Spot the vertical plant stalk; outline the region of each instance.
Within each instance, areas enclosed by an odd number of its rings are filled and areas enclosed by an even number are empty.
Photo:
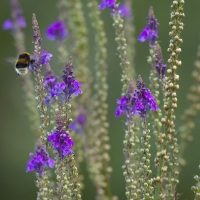
[[[70,57],[69,56],[69,51],[71,54],[70,50],[67,49],[67,38],[64,38],[59,44],[58,49],[60,62],[63,67],[66,62],[66,58]],[[59,0],[57,4],[58,10],[59,10],[59,14],[58,18],[63,22],[65,23],[69,21],[68,19],[66,1],[62,0]]]
[[[91,178],[95,186],[97,194],[96,199],[111,199],[112,196],[110,188],[110,174],[112,170],[109,164],[110,158],[108,152],[110,146],[108,143],[109,139],[108,132],[107,112],[108,108],[107,99],[108,86],[107,81],[107,65],[105,61],[106,59],[107,53],[105,45],[107,40],[106,38],[103,21],[100,18],[100,12],[98,8],[98,4],[96,0],[91,0],[93,1],[88,1],[88,6],[90,10],[89,14],[95,33],[95,47],[96,51],[95,56],[95,66],[94,85],[95,95],[92,96],[92,107],[93,113],[89,120],[94,121],[88,127],[88,136],[91,140],[87,140],[87,158],[89,166],[88,166]]]
[[[125,27],[126,33],[125,31],[125,36],[127,40],[127,56],[130,63],[130,67],[128,69],[129,73],[135,83],[136,78],[135,63],[134,61],[135,57],[135,52],[136,54],[135,47],[135,41],[136,43],[135,36],[135,28],[134,24],[133,13],[131,12],[129,17],[125,19]],[[132,8],[133,0],[125,0],[125,4],[130,8],[130,11],[132,11]]]
[[[88,43],[88,39],[87,37],[88,33],[87,29],[81,0],[71,0],[67,1],[63,0],[59,0],[58,6],[60,11],[60,17],[63,21],[68,23],[68,27],[70,42],[69,41],[71,47],[68,51],[74,58],[76,67],[75,72],[77,79],[83,84],[82,88],[83,94],[77,97],[75,101],[72,102],[74,108],[82,107],[86,112],[86,118],[89,117],[89,113],[92,113],[91,102],[91,78],[90,73],[88,67],[88,54],[89,50]],[[74,150],[76,154],[77,159],[76,160],[76,164],[79,170],[81,170],[79,166],[83,159],[83,147],[82,143],[84,143],[85,137],[80,138],[76,133],[72,133],[75,143],[80,145],[76,145]],[[62,55],[63,59],[67,54],[64,44],[68,41],[64,40],[63,44],[59,46],[59,51]],[[78,109],[72,113],[74,118],[79,115]],[[83,177],[79,175],[79,181],[82,181]],[[81,183],[81,188],[83,188],[83,183]]]
[[[141,171],[139,170],[140,160],[140,154],[139,150],[140,148],[139,135],[140,135],[139,131],[136,127],[138,126],[138,121],[137,117],[132,117],[134,118],[130,119],[129,123],[126,123],[127,129],[125,136],[125,146],[124,151],[125,157],[125,165],[123,165],[125,179],[126,181],[126,195],[128,199],[134,198],[136,199],[142,197],[141,184],[138,180],[141,175]],[[129,72],[130,64],[127,55],[129,55],[127,52],[127,41],[125,37],[126,34],[124,30],[124,26],[123,24],[124,20],[121,17],[118,11],[118,5],[116,5],[113,9],[113,21],[114,21],[113,25],[115,29],[116,37],[115,39],[118,45],[117,49],[119,53],[119,57],[121,61],[120,65],[122,68],[121,83],[122,81],[122,94],[121,94],[123,97],[128,89],[129,82],[131,77]],[[134,147],[131,147],[127,144],[132,143],[132,142],[134,136]],[[132,174],[129,172],[132,171],[136,173]],[[132,159],[128,160],[131,155]],[[131,184],[134,184],[133,189],[131,185]],[[134,128],[132,129],[134,130],[130,130],[130,127]],[[127,135],[128,133],[128,139],[127,137],[126,139]],[[131,167],[133,169],[130,169],[130,165]],[[132,83],[132,87],[134,87],[133,85]],[[133,133],[134,131],[134,135],[133,137]],[[126,166],[129,165],[129,167]]]
[[[126,186],[126,193],[127,199],[139,199],[142,197],[141,186],[138,182],[140,172],[139,171],[140,156],[140,152],[137,148],[138,144],[140,143],[138,135],[139,128],[136,125],[131,119],[128,119],[126,123],[127,127],[127,129],[125,133],[125,138],[123,142],[124,143],[124,147],[123,151],[125,156],[125,164],[122,166],[123,172],[124,170],[123,174],[125,178]]]
[[[124,96],[128,88],[128,85],[130,78],[128,74],[128,69],[130,66],[130,62],[128,61],[127,54],[127,41],[125,37],[124,29],[124,25],[123,24],[124,20],[121,17],[118,11],[118,5],[116,5],[113,9],[113,21],[114,21],[113,25],[115,29],[116,37],[115,39],[118,45],[117,49],[119,53],[119,57],[121,61],[120,66],[121,66],[123,71],[122,72],[121,79],[122,85],[123,83],[122,90],[122,96]]]
[[[31,128],[37,137],[39,137],[40,133],[39,130],[40,120],[37,108],[36,109],[37,105],[34,96],[34,86],[30,76],[30,73],[29,73],[25,75],[27,76],[22,76],[22,88],[25,100],[24,98],[24,100],[27,111],[27,114],[30,121]],[[18,0],[11,0],[11,5],[12,17],[15,33],[13,36],[18,55],[24,52],[25,50],[25,48],[24,35],[17,21],[20,8],[20,6]]]
[[[35,72],[35,86],[36,98],[38,102],[38,106],[37,106],[39,111],[41,123],[40,130],[42,135],[41,136],[43,143],[46,143],[46,139],[48,131],[47,128],[49,124],[49,117],[47,114],[47,107],[45,104],[46,95],[44,85],[44,77],[42,73],[42,67],[40,63],[39,64],[39,60],[41,52],[41,41],[40,32],[37,20],[35,15],[34,13],[32,17],[33,29],[33,36],[34,40],[33,42],[34,46],[34,50],[33,54],[35,58],[35,64],[37,69]]]
[[[47,140],[47,136],[48,132],[47,128],[49,124],[49,118],[47,114],[47,108],[45,104],[45,100],[46,94],[45,95],[43,80],[44,78],[41,72],[41,67],[39,63],[40,54],[41,46],[41,41],[40,32],[37,20],[35,14],[32,15],[33,35],[34,40],[33,42],[34,46],[34,50],[33,54],[35,59],[35,66],[37,66],[37,69],[35,73],[35,86],[36,98],[38,102],[38,106],[37,107],[39,111],[41,123],[40,128],[41,134],[40,139],[41,137],[41,144],[46,144]],[[49,180],[48,176],[45,176],[41,178],[43,179],[39,179],[38,182],[39,191],[37,197],[38,200],[40,199],[43,200],[47,197],[49,198],[52,194],[52,190],[46,187],[49,186]],[[43,195],[43,191],[45,190],[46,191],[45,195],[46,197],[44,199]]]
[[[150,168],[150,156],[151,158],[150,149],[151,145],[150,144],[150,130],[146,127],[148,126],[147,123],[146,119],[145,119],[142,124],[142,129],[141,143],[140,156],[141,154],[140,170],[142,173],[141,177],[139,179],[141,186],[142,195],[143,199],[154,199],[153,194],[152,196],[153,190],[152,183],[152,179],[150,179],[150,176],[152,172]]]
[[[159,109],[152,115],[153,125],[153,131],[157,141],[156,147],[157,149],[157,153],[155,158],[154,161],[156,170],[157,168],[157,173],[156,177],[152,178],[155,189],[155,194],[154,198],[157,199],[161,198],[161,199],[165,198],[165,191],[163,191],[162,185],[164,184],[164,180],[166,175],[162,169],[169,157],[166,154],[166,146],[164,142],[163,136],[165,136],[162,132],[162,124],[161,119],[163,115],[161,109]],[[161,49],[160,45],[156,42],[155,41],[155,46],[154,44],[150,50],[150,56],[148,60],[148,61],[151,65],[152,69],[151,69],[149,78],[150,82],[150,88],[155,97],[156,103],[158,106],[160,104],[159,97],[160,91],[164,84],[164,71],[166,67],[163,60]]]
[[[69,154],[65,157],[61,157],[56,153],[56,168],[55,172],[57,181],[57,188],[56,190],[60,200],[80,200],[81,198],[80,189],[81,185],[79,184],[78,177],[78,171],[75,162],[75,156],[73,153]],[[71,104],[67,102],[65,102],[65,104],[61,107],[56,120],[59,122],[62,127],[62,131],[66,131],[66,132],[70,133],[69,126],[69,124],[73,121],[70,117],[69,113],[71,113]],[[72,59],[70,64],[72,65]]]
[[[199,185],[200,181],[200,178],[197,174],[196,176],[195,174],[194,179],[197,183],[196,182],[196,186],[192,186],[191,189],[193,192],[195,197],[194,200],[200,200],[200,189]],[[200,166],[199,167],[200,169]]]
[[[192,141],[193,139],[193,135],[192,137],[191,132],[195,127],[195,125],[194,120],[197,115],[199,110],[200,110],[200,103],[199,105],[200,99],[200,53],[200,46],[199,44],[197,55],[197,59],[194,64],[195,66],[195,68],[192,73],[193,81],[194,79],[194,84],[190,87],[190,91],[187,97],[188,102],[189,106],[184,112],[183,116],[182,114],[182,119],[184,123],[180,128],[180,134],[181,138],[179,148],[179,161],[180,167],[184,167],[186,165],[186,161],[184,160],[183,155],[187,147],[188,143]]]
[[[171,8],[171,13],[169,25],[172,27],[172,31],[169,34],[171,38],[168,50],[170,57],[168,60],[168,64],[169,68],[167,71],[168,75],[165,79],[164,105],[165,116],[161,119],[165,130],[165,137],[164,137],[166,149],[166,153],[169,158],[167,162],[168,166],[166,165],[162,167],[167,173],[165,178],[166,184],[164,188],[167,194],[166,195],[168,199],[174,199],[176,194],[176,186],[178,183],[178,164],[179,166],[178,159],[178,145],[176,136],[177,132],[176,131],[174,122],[176,117],[174,112],[177,107],[177,90],[179,89],[179,85],[176,83],[179,79],[179,75],[177,75],[177,70],[181,63],[178,57],[181,51],[180,45],[183,41],[180,37],[183,27],[182,19],[185,15],[184,16],[183,10],[184,0],[177,1],[173,1]]]

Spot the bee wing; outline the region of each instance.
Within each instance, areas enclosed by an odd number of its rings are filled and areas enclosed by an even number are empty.
[[[8,63],[13,64],[11,65],[15,64],[15,63],[17,59],[13,57],[8,57],[10,58],[6,58],[5,61]]]

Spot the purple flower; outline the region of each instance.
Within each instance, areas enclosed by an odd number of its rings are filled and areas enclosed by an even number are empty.
[[[81,92],[80,87],[83,85],[75,80],[75,76],[73,74],[73,70],[72,59],[70,59],[70,61],[66,63],[65,67],[66,67],[64,71],[63,72],[62,78],[64,82],[66,85],[66,86],[63,92],[64,92],[66,97],[67,101],[69,101],[72,94],[76,95],[74,96],[79,96],[77,95],[82,94],[82,90]]]
[[[64,90],[66,86],[64,82],[58,82],[58,77],[55,77],[55,76],[52,70],[47,70],[44,82],[44,86],[47,91],[48,91],[48,94],[45,101],[46,105],[48,105],[49,107],[51,99],[54,99],[52,100],[56,101],[57,97],[61,97],[61,98],[64,103],[63,90]]]
[[[145,119],[146,115],[146,114],[150,109],[155,111],[159,109],[158,108],[156,104],[154,96],[153,96],[148,88],[145,88],[145,84],[143,82],[141,78],[141,76],[139,76],[136,84],[137,88],[133,94],[133,86],[132,82],[130,83],[129,88],[126,95],[121,98],[121,99],[117,101],[117,104],[119,104],[119,106],[116,110],[115,116],[120,117],[122,114],[128,117],[129,118],[134,116],[135,115],[139,115],[143,118],[141,119]]]
[[[133,82],[131,79],[127,92],[128,93],[119,100],[117,100],[117,104],[119,104],[118,108],[116,109],[115,116],[120,117],[122,115],[124,115],[128,117],[128,118],[138,114],[137,110],[135,110],[135,99],[133,98],[134,90],[133,86]]]
[[[118,7],[118,11],[121,17],[125,17],[126,19],[130,19],[131,15],[131,11],[129,7],[128,6],[124,4],[125,5],[122,5]]]
[[[55,76],[52,70],[47,70],[46,73],[45,80],[44,78],[44,83],[45,89],[49,91],[50,92],[58,81],[58,77],[55,77]]]
[[[31,158],[27,165],[26,172],[33,171],[35,170],[39,175],[40,176],[42,176],[45,169],[47,167],[53,168],[54,166],[54,160],[51,158],[49,156],[47,152],[44,147],[40,144],[39,143],[36,150],[36,154],[34,156],[34,153],[30,153],[30,156]]]
[[[43,65],[44,64],[48,66],[50,65],[49,62],[52,56],[53,55],[49,53],[44,50],[42,50],[42,55],[41,55],[39,60],[39,64]]]
[[[161,49],[160,45],[156,42],[154,46],[153,47],[154,53],[155,51],[155,56],[154,65],[159,75],[159,77],[163,79],[165,74],[165,70],[167,66],[168,65],[164,64],[164,62]]]
[[[82,110],[75,120],[71,123],[70,128],[74,131],[80,134],[82,134],[87,120],[86,121],[86,117],[84,113],[83,112]]]
[[[136,101],[135,102],[135,110],[137,110],[137,113],[144,119],[146,114],[150,109],[156,111],[158,110],[158,108],[155,101],[155,97],[153,96],[148,88],[145,88],[145,84],[142,80],[140,74],[137,80],[136,85],[137,89],[135,91],[134,95],[133,95]]]
[[[2,26],[3,31],[4,30],[7,30],[12,29],[14,32],[15,27],[14,26],[13,20],[10,18],[9,18],[5,20]],[[18,16],[17,19],[18,26],[21,28],[25,28],[26,26],[26,22],[24,17],[22,16]]]
[[[157,20],[154,15],[153,9],[151,6],[149,10],[149,15],[147,19],[147,25],[143,30],[138,38],[139,41],[141,42],[148,41],[150,45],[150,46],[154,45],[156,37],[157,39],[158,37],[158,32],[157,28],[159,24],[158,24]]]
[[[56,128],[58,129],[54,132],[51,132],[51,134],[52,135],[48,136],[48,141],[53,143],[52,144],[52,145],[54,148],[58,153],[59,157],[63,157],[62,158],[65,156],[73,153],[72,147],[74,146],[74,143],[69,135],[69,133],[65,131],[63,131],[59,128]]]
[[[67,29],[66,31],[66,27],[64,23],[65,22],[60,21],[56,21],[50,25],[47,29],[46,34],[47,39],[51,40],[55,40],[62,41],[68,34]]]
[[[114,8],[115,6],[115,1],[117,0],[102,0],[101,4],[99,5],[99,9],[102,10],[106,8]]]
[[[8,18],[10,19],[5,20],[2,27],[3,30],[8,30],[13,28],[13,24],[12,19]]]

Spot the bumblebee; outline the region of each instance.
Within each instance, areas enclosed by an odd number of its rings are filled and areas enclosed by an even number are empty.
[[[18,75],[24,75],[28,73],[28,68],[31,62],[32,64],[33,60],[31,58],[30,54],[27,52],[23,52],[23,53],[19,55],[18,59],[15,64],[15,69]]]

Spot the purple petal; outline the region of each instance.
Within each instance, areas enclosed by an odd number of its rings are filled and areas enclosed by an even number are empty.
[[[2,29],[5,30],[12,29],[13,28],[13,24],[12,19],[8,18],[10,19],[5,20],[2,26]]]

